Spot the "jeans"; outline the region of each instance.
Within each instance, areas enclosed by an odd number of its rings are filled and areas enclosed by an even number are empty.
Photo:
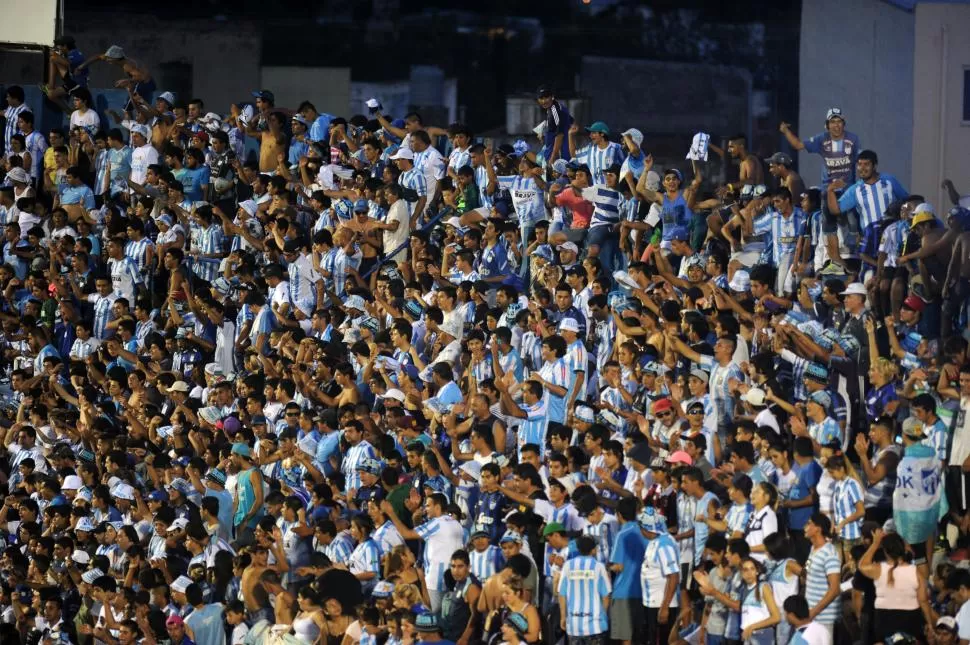
[[[606,273],[611,276],[619,263],[617,257],[619,252],[618,241],[618,235],[613,226],[597,226],[590,229],[586,240],[587,248],[587,254],[590,247],[594,245],[598,247],[598,257]]]

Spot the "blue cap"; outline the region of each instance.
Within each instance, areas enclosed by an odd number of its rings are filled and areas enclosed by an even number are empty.
[[[826,366],[820,363],[812,362],[807,365],[803,374],[803,378],[805,378],[823,383],[828,383],[828,370]]]
[[[686,226],[673,226],[669,231],[667,236],[670,240],[685,241],[689,240],[689,232]]]
[[[437,493],[444,492],[444,487],[442,482],[436,477],[430,478],[423,483],[423,487],[428,488]]]
[[[148,501],[167,502],[169,498],[168,494],[163,490],[153,490],[148,496]]]
[[[536,257],[540,257],[550,262],[554,261],[554,256],[553,251],[551,245],[547,244],[543,244],[538,246],[537,247],[532,254]]]
[[[832,406],[832,398],[825,390],[821,390],[815,392],[810,395],[808,400],[819,405],[823,408],[827,410]]]
[[[610,132],[609,128],[605,122],[601,121],[596,121],[586,128],[586,132],[594,132],[603,134],[607,136]]]
[[[251,425],[263,425],[267,424],[267,419],[264,415],[260,414],[252,415],[251,421]]]
[[[227,476],[225,472],[217,468],[212,468],[207,472],[206,477],[210,480],[221,485],[225,485],[227,478]]]
[[[231,450],[231,453],[237,455],[247,458],[251,457],[251,450],[248,444],[244,443],[234,443]]]
[[[435,632],[440,631],[437,615],[430,613],[424,613],[418,615],[415,619],[415,629],[419,632]]]
[[[354,205],[354,213],[361,212],[368,212],[370,208],[367,199],[358,199]]]
[[[404,305],[404,311],[413,318],[420,318],[423,314],[425,310],[424,306],[416,300],[409,300]]]
[[[252,96],[256,98],[261,98],[267,101],[271,102],[275,102],[275,98],[273,92],[265,89],[260,90],[252,91]]]

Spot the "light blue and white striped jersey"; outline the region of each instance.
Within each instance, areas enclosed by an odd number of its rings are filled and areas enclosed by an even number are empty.
[[[325,553],[332,562],[336,563],[347,564],[355,548],[355,542],[347,529],[338,533],[330,544],[325,549]]]
[[[894,201],[907,197],[908,193],[894,176],[880,172],[876,181],[870,184],[860,180],[846,189],[838,201],[840,210],[844,213],[853,208],[857,209],[859,216],[859,230],[863,231],[870,225],[882,219],[888,206]]]
[[[103,297],[98,294],[92,294],[88,296],[88,300],[93,303],[93,317],[92,336],[100,340],[103,340],[113,335],[113,332],[107,329],[107,323],[114,319],[112,308],[113,303],[118,297],[117,293],[112,292]]]
[[[804,214],[800,208],[795,207],[792,214],[788,217],[784,217],[780,212],[776,211],[770,221],[771,226],[772,256],[772,261],[775,266],[780,266],[782,258],[789,259],[794,256],[798,239],[803,235],[805,224]]]
[[[492,358],[491,354],[486,354],[484,359],[476,363],[470,367],[471,373],[477,383],[481,383],[487,379],[493,378],[492,362]]]
[[[836,523],[841,522],[856,512],[856,504],[864,501],[864,493],[858,481],[848,475],[845,479],[836,483],[833,493],[834,517]],[[844,524],[838,536],[849,541],[863,537],[861,532],[863,517]]]
[[[108,153],[110,192],[112,196],[128,191],[127,181],[131,172],[132,148],[126,145],[118,149],[111,148]]]
[[[396,546],[404,544],[404,540],[393,523],[389,521],[385,521],[381,526],[375,528],[371,537],[378,547],[381,558],[388,553]]]
[[[605,184],[605,170],[614,164],[621,165],[624,160],[623,148],[617,142],[609,142],[604,148],[591,144],[577,151],[576,156],[577,160],[589,166],[594,184]]]
[[[948,435],[947,425],[942,420],[938,418],[934,424],[929,426],[924,425],[924,433],[927,437],[921,443],[934,449],[941,462],[946,462]]]
[[[527,414],[527,418],[522,421],[517,434],[517,440],[516,453],[521,461],[521,450],[527,444],[532,443],[539,446],[541,460],[544,456],[549,420],[549,394],[541,398],[535,405],[520,405],[521,409]]]
[[[491,208],[493,204],[493,199],[492,195],[487,194],[488,178],[488,173],[486,167],[483,165],[474,168],[474,176],[479,192],[481,206]]]
[[[380,576],[380,550],[377,544],[373,539],[369,538],[357,545],[351,555],[348,562],[348,568],[351,573],[355,574],[367,572],[374,572],[379,580]],[[376,583],[376,579],[372,579],[372,582]]]
[[[702,497],[696,501],[694,521],[694,562],[695,566],[699,565],[705,548],[707,539],[710,533],[709,528],[705,520],[708,516],[709,505],[713,501],[715,507],[721,506],[718,497],[709,491],[706,491]]]
[[[546,362],[539,371],[541,378],[559,387],[567,388],[567,396],[572,374],[565,360],[561,358],[553,362]],[[566,396],[558,396],[547,389],[545,393],[545,398],[549,408],[549,421],[560,423],[565,423],[566,415]]]
[[[539,221],[546,218],[546,214],[543,196],[544,194],[533,177],[524,177],[517,175],[501,176],[497,177],[499,188],[508,190],[511,196],[515,212],[519,219],[520,223],[527,223]]]
[[[902,219],[887,226],[882,235],[878,251],[886,254],[885,266],[896,267],[898,258],[901,254],[903,245],[910,231],[910,223],[906,220]]]
[[[677,492],[677,534],[683,534],[694,529],[695,525],[695,517],[698,500],[692,496],[682,492]],[[680,561],[684,563],[693,563],[694,559],[693,555],[694,549],[694,536],[677,539],[680,555]]]
[[[735,532],[739,532],[743,534],[748,523],[748,520],[753,510],[753,506],[749,503],[740,504],[734,503],[728,510],[725,518],[727,525],[727,531],[729,535]]]
[[[565,619],[567,635],[575,637],[600,635],[608,630],[608,615],[602,600],[612,592],[610,579],[606,569],[602,562],[590,556],[577,556],[566,561],[563,565],[559,581],[558,594],[566,600],[566,614]]]
[[[147,278],[147,252],[149,247],[154,247],[153,242],[148,237],[144,237],[140,240],[130,240],[125,246],[124,254],[132,260],[136,267],[139,274],[144,277],[143,280]]]
[[[342,470],[344,474],[346,483],[346,490],[358,489],[362,486],[359,472],[356,469],[365,459],[376,459],[376,453],[373,447],[365,439],[349,448],[342,462]]]
[[[134,262],[129,257],[123,257],[119,259],[109,259],[110,274],[112,282],[113,292],[119,296],[127,299],[130,305],[134,303],[137,286],[142,284],[142,279]]]
[[[36,130],[25,136],[25,150],[31,154],[31,167],[27,169],[33,179],[38,179],[42,178],[44,154],[49,146],[46,140],[42,134]],[[102,159],[104,152],[98,154],[97,159]],[[98,169],[96,160],[96,170]],[[104,184],[98,184],[99,187]]]
[[[584,343],[581,339],[578,339],[568,346],[566,355],[564,357],[571,375],[577,372],[584,372],[588,382],[589,360],[589,354]],[[576,381],[574,378],[569,388],[570,395],[576,386]]]
[[[824,445],[828,443],[837,442],[841,445],[842,439],[842,432],[838,423],[830,417],[826,416],[822,422],[809,424],[807,429],[812,439],[821,445]]]
[[[309,258],[301,253],[295,260],[287,265],[291,301],[295,303],[307,303],[311,312],[316,307],[316,284],[320,279],[319,274],[315,271]]]
[[[93,191],[95,195],[99,196],[104,194],[109,190],[108,165],[109,150],[105,149],[97,152],[94,162],[95,170],[95,179]]]
[[[417,194],[419,199],[427,196],[428,191],[426,178],[422,171],[416,168],[412,168],[403,172],[399,177],[398,182],[402,187],[414,190]],[[416,202],[407,202],[409,214],[413,214]]]
[[[604,513],[601,521],[596,524],[587,523],[582,530],[583,535],[587,535],[594,538],[597,543],[596,559],[605,565],[609,563],[609,558],[612,552],[617,533],[619,532],[619,526],[618,521],[614,515]]]
[[[841,573],[841,561],[834,546],[831,542],[827,541],[822,547],[812,550],[806,564],[806,579],[804,596],[810,608],[817,606],[820,600],[827,594],[829,588],[828,575]],[[834,624],[841,617],[841,597],[837,595],[833,601],[829,604],[816,616],[815,621],[824,624]]]
[[[730,382],[733,378],[740,382],[744,380],[743,374],[737,363],[731,362],[722,367],[712,356],[702,355],[699,365],[710,373],[709,382],[709,391],[714,402],[718,423],[733,418],[734,404],[734,399],[730,389]]]
[[[504,373],[512,372],[515,376],[516,381],[521,383],[524,378],[523,369],[523,362],[518,352],[514,349],[510,349],[509,353],[502,355],[500,351],[499,363]]]
[[[50,344],[47,344],[39,350],[34,360],[34,374],[40,375],[43,374],[43,362],[48,357],[52,357],[61,358],[60,354],[54,346]]]
[[[590,229],[600,226],[607,226],[616,224],[621,220],[620,207],[623,197],[621,193],[602,184],[582,189],[582,197],[593,204],[594,210],[589,225]]]
[[[452,149],[449,155],[448,162],[448,168],[456,171],[465,166],[471,166],[471,159],[468,147],[461,149],[456,147]]]
[[[4,112],[4,116],[6,120],[4,136],[5,147],[4,151],[5,155],[11,153],[11,141],[12,137],[20,132],[17,123],[18,118],[21,113],[25,111],[31,111],[24,102],[20,105],[15,107],[7,107]]]
[[[614,319],[611,317],[604,321],[599,321],[596,323],[595,334],[596,346],[595,350],[596,354],[596,364],[601,367],[609,360],[613,353],[614,345],[617,334],[617,327]]]
[[[644,607],[651,608],[660,608],[663,602],[668,576],[675,575],[679,578],[680,572],[680,556],[677,544],[669,534],[665,532],[659,534],[653,539],[648,542],[641,567],[641,596]],[[679,590],[674,592],[669,607],[674,608],[679,606]]]
[[[500,548],[492,544],[489,544],[485,550],[480,552],[473,549],[469,550],[470,569],[473,575],[480,581],[484,581],[499,571],[505,564],[505,558]]]
[[[464,547],[464,530],[459,522],[449,515],[443,515],[427,521],[415,527],[415,531],[424,542],[424,565],[427,588],[432,591],[441,591],[445,589],[444,575],[450,564],[451,558],[455,551]]]
[[[213,224],[201,231],[199,242],[199,251],[203,254],[220,254],[224,253],[225,240],[222,227],[217,224]],[[193,267],[195,274],[204,280],[211,283],[218,277],[219,266],[221,262],[221,258],[205,258],[200,256],[196,258]]]

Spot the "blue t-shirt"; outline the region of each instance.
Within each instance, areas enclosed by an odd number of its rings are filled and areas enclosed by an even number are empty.
[[[860,147],[859,139],[855,134],[845,131],[842,140],[833,140],[827,132],[818,134],[804,141],[805,151],[822,156],[823,161],[822,170],[822,184],[827,185],[835,179],[840,179],[848,185],[855,183],[855,166]]]
[[[805,466],[794,462],[791,469],[796,473],[797,479],[789,494],[789,500],[801,500],[811,496],[819,481],[822,471],[821,466],[814,460]],[[789,509],[789,526],[793,529],[803,529],[806,523],[817,508],[813,505]]]
[[[204,200],[204,188],[210,183],[210,170],[208,166],[203,165],[194,169],[185,168],[180,180],[183,186],[184,192],[188,200],[195,202]]]
[[[622,526],[616,537],[610,559],[610,564],[622,564],[624,569],[615,577],[612,598],[628,598],[639,599],[642,595],[642,589],[640,579],[640,573],[647,542],[646,538],[642,534],[637,522],[628,522]]]

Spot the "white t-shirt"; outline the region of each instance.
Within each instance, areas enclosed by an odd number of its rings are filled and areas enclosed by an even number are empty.
[[[958,627],[958,636],[959,640],[970,640],[970,601],[963,603],[956,617]]]
[[[398,199],[389,209],[386,218],[386,223],[400,222],[396,231],[383,230],[383,249],[385,254],[392,253],[408,240],[410,229],[410,220],[407,207],[407,202],[402,199]],[[398,252],[403,255],[406,249],[402,249]]]
[[[72,130],[77,127],[83,128],[92,134],[96,133],[100,125],[100,119],[96,111],[89,109],[83,114],[78,110],[73,111],[70,118],[70,127]]]
[[[970,409],[970,397],[961,397],[960,407],[953,437],[951,452],[949,463],[950,466],[961,466],[970,454],[970,414],[966,414],[966,410]]]

